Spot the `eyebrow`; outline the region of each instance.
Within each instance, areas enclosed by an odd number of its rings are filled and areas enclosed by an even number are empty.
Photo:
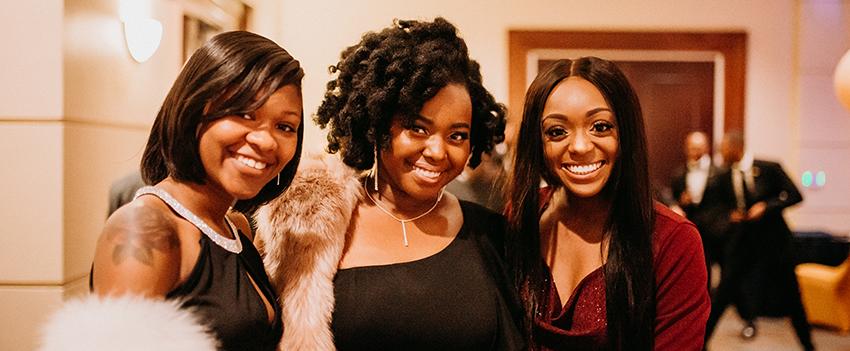
[[[433,125],[435,123],[434,122],[431,118],[424,116],[420,114],[416,114],[415,116],[417,121],[420,121],[424,123],[429,125]],[[471,129],[471,125],[465,122],[457,122],[450,125],[450,128],[454,129],[455,128],[464,128]]]
[[[610,109],[606,107],[599,107],[597,108],[591,109],[591,110],[587,112],[585,116],[588,117],[592,116],[600,112],[606,111],[613,114],[613,111]]]
[[[611,109],[604,107],[598,107],[588,111],[585,115],[585,118],[589,118],[597,114],[597,113],[606,111],[612,114],[614,113]],[[550,118],[555,118],[565,120],[569,119],[566,115],[559,113],[552,113],[542,117],[540,121]]]
[[[275,117],[280,118],[284,118],[293,117],[302,118],[302,113],[298,111],[294,110],[283,110]]]

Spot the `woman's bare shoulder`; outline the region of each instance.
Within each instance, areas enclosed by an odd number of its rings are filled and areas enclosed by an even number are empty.
[[[176,217],[162,201],[152,196],[142,196],[121,208],[108,218],[97,244],[93,267],[93,290],[98,294],[131,293],[154,296],[167,294],[179,279],[181,250],[176,221]]]

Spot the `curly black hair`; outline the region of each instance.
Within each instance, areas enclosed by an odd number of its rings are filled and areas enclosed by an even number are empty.
[[[341,151],[343,162],[359,171],[372,168],[376,144],[383,149],[389,142],[389,129],[394,116],[398,116],[405,127],[412,127],[418,113],[424,104],[448,84],[455,83],[465,86],[472,100],[471,153],[468,165],[474,168],[480,163],[482,152],[490,152],[494,145],[504,140],[505,109],[483,86],[478,63],[469,58],[467,46],[457,34],[457,28],[446,20],[439,17],[432,22],[396,20],[393,25],[378,32],[365,33],[359,43],[344,50],[338,63],[330,68],[331,73],[338,73],[338,77],[327,84],[327,92],[314,120],[322,129],[330,125],[327,150],[331,153]]]

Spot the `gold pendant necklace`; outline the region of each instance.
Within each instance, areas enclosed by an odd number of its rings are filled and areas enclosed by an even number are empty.
[[[389,216],[395,220],[401,223],[403,232],[403,245],[408,248],[408,241],[406,229],[406,222],[412,222],[423,217],[433,211],[437,206],[440,202],[444,193],[445,186],[442,188],[439,195],[433,205],[426,211],[412,218],[404,219],[399,218],[393,214],[387,209],[382,206],[380,202],[373,198],[369,191],[368,187],[366,185],[366,180],[364,177],[363,187],[367,197],[371,200],[376,207]]]

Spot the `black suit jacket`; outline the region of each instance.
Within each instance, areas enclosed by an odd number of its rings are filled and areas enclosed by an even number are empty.
[[[763,216],[757,220],[747,222],[743,229],[764,245],[780,244],[776,241],[790,242],[791,232],[781,212],[786,208],[801,202],[803,198],[800,192],[778,163],[756,159],[752,165],[753,183],[748,189],[747,200],[747,208],[758,202],[765,202],[766,210]],[[736,198],[732,181],[732,171],[727,168],[719,169],[717,174],[707,187],[701,206],[713,208],[712,212],[726,212],[726,215],[716,218],[719,222],[728,221],[728,215],[736,209]]]
[[[688,170],[686,165],[682,165],[674,170],[671,182],[671,190],[674,201],[684,210],[689,220],[696,225],[704,241],[711,240],[718,240],[725,236],[728,229],[728,215],[731,211],[729,204],[734,204],[734,192],[730,201],[723,184],[723,178],[725,170],[710,165],[708,177],[701,202],[697,204],[681,204],[679,200],[682,194],[687,191],[686,179]],[[730,179],[728,184],[732,184]]]
[[[792,233],[785,220],[782,212],[786,208],[802,202],[803,197],[793,182],[778,163],[761,160],[754,160],[752,171],[753,175],[753,188],[749,194],[750,199],[748,207],[757,202],[765,202],[767,206],[763,217],[747,224],[747,231],[757,238],[768,250],[763,250],[765,254],[779,255],[774,258],[785,258],[790,259],[790,249]]]
[[[751,256],[752,269],[745,279],[745,288],[754,299],[754,307],[757,314],[764,315],[784,315],[790,311],[786,309],[800,299],[794,269],[795,263],[792,232],[784,219],[783,210],[800,202],[804,199],[793,182],[778,163],[761,160],[755,160],[752,167],[753,183],[748,196],[748,208],[758,202],[764,202],[766,206],[765,213],[760,219],[743,223],[740,227],[742,239],[740,253]]]

